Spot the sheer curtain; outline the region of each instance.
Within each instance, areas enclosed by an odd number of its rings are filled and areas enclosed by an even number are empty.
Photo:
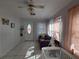
[[[65,40],[65,44],[67,45],[66,49],[67,48],[75,54],[79,56],[79,6],[77,6],[73,7],[71,10],[70,8],[69,15],[69,22],[68,35],[68,39]]]
[[[61,41],[62,34],[61,36],[62,32],[62,19],[60,15],[59,17],[58,17],[55,19],[50,20],[48,27],[48,35],[52,37],[55,35],[56,35],[56,40]]]
[[[54,27],[53,20],[50,20],[49,24],[48,25],[48,35],[52,37],[53,37]]]
[[[37,23],[37,37],[41,34],[47,33],[46,32],[46,23],[44,22],[41,22]]]

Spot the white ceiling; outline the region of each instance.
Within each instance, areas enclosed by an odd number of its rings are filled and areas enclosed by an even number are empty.
[[[62,8],[68,4],[68,3],[72,1],[70,0],[33,0],[35,4],[39,5],[43,5],[46,7],[43,9],[38,9],[40,8],[35,9],[35,11],[36,15],[34,16],[30,15],[28,11],[27,12],[27,7],[23,8],[18,8],[18,6],[24,6],[24,4],[20,2],[24,1],[22,0],[0,0],[0,16],[6,16],[6,15],[10,17],[13,17],[23,19],[27,19],[25,20],[30,19],[35,20],[33,19],[38,20],[42,20],[50,18],[52,16]]]

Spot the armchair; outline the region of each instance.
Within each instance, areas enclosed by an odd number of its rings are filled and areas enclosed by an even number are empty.
[[[49,35],[45,34],[41,35],[39,35],[38,39],[40,47],[41,50],[42,48],[43,47],[47,47],[49,45],[51,38]]]

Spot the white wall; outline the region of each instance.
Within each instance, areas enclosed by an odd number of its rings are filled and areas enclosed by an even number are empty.
[[[20,34],[19,30],[20,26],[19,20],[18,20],[14,18],[13,18],[5,17],[10,20],[10,21],[9,25],[3,25],[1,19],[0,20],[0,57],[4,56],[4,55],[12,49],[19,43],[20,39]],[[10,25],[11,22],[15,23],[15,28],[11,28]]]

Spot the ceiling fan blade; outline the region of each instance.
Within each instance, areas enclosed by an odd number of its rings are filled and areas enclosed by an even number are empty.
[[[34,5],[35,8],[44,8],[44,6],[40,5]]]
[[[36,15],[36,14],[32,12],[32,13],[29,14],[31,15]]]

